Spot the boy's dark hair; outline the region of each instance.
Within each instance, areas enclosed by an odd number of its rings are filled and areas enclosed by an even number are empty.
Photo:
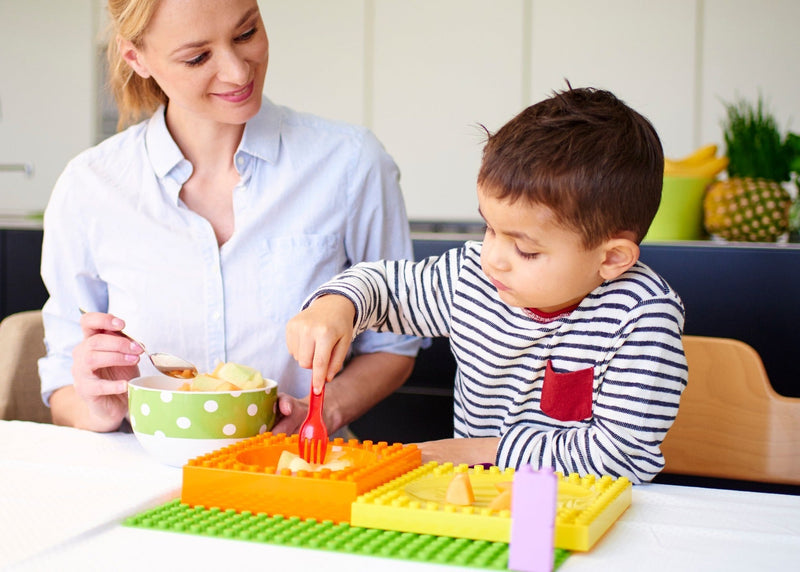
[[[494,134],[488,134],[477,183],[489,196],[514,202],[519,199],[550,207],[561,225],[581,233],[585,248],[592,248],[623,231],[634,232],[637,243],[645,236],[659,206],[663,181],[663,152],[658,135],[648,120],[625,104],[610,92],[591,88],[574,88],[569,88],[525,109]]]

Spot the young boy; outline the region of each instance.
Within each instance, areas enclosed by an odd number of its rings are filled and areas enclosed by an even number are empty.
[[[311,368],[315,392],[341,368],[353,336],[369,328],[428,337],[447,336],[457,363],[454,412],[455,438],[420,444],[424,459],[470,464],[492,462],[500,466],[549,466],[565,473],[625,476],[635,483],[650,481],[664,466],[659,446],[677,414],[679,399],[688,379],[681,338],[685,313],[680,299],[664,280],[638,260],[639,246],[659,206],[663,173],[663,154],[658,136],[648,121],[607,91],[570,88],[528,108],[487,139],[477,183],[479,211],[486,224],[485,239],[419,262],[393,261],[359,264],[317,289],[306,308],[287,325],[288,349],[302,367]]]

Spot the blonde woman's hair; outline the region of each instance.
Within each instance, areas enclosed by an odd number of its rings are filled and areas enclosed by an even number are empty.
[[[108,9],[110,24],[107,53],[109,69],[109,86],[115,99],[119,114],[117,128],[121,129],[153,113],[159,105],[167,103],[167,97],[152,77],[144,78],[138,75],[123,58],[118,46],[118,41],[122,39],[131,41],[136,47],[141,47],[146,29],[158,6],[160,0],[108,0]]]

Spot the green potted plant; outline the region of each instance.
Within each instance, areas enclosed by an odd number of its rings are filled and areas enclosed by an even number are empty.
[[[800,135],[793,133],[788,133],[786,141],[788,146],[790,147],[793,157],[790,168],[795,182],[796,193],[795,198],[790,209],[789,219],[790,241],[795,242],[800,242]]]

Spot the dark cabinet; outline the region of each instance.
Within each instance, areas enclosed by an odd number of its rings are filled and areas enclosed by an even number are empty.
[[[4,317],[17,312],[38,309],[42,307],[47,298],[47,292],[41,279],[40,271],[42,238],[43,234],[40,229],[0,229],[0,316]]]
[[[455,362],[450,350],[448,338],[429,340],[430,344],[420,350],[412,374],[403,386],[356,421],[350,424],[351,430],[362,440],[410,443],[449,438],[453,437],[453,386],[455,374]]]
[[[800,397],[800,377],[794,361],[794,352],[800,348],[800,244],[765,244],[673,243],[669,244],[646,244],[642,246],[641,259],[666,279],[682,298],[686,310],[685,334],[738,339],[752,346],[761,357],[773,388],[783,396]]]

